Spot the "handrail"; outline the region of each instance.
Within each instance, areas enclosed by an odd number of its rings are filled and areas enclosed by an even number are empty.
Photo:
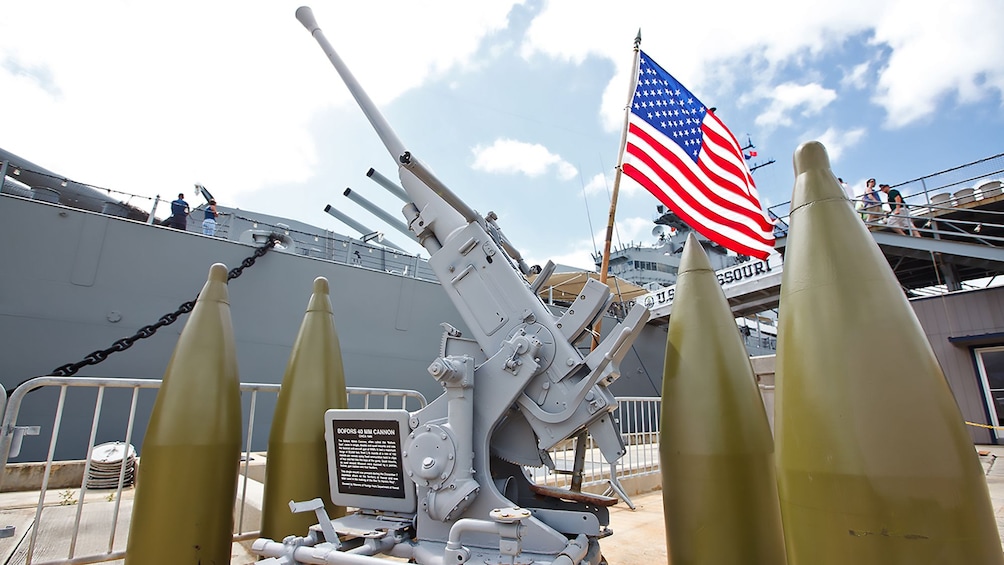
[[[943,236],[955,240],[961,240],[996,247],[1004,246],[1004,236],[987,235],[987,231],[1004,231],[1004,211],[979,209],[980,200],[975,200],[977,207],[928,204],[916,204],[904,203],[910,218],[918,232],[937,238]],[[886,228],[884,221],[889,214],[887,211],[858,209],[856,213],[870,217],[862,221],[871,228]],[[785,203],[771,207],[771,213],[776,215],[775,236],[780,238],[787,235],[788,215],[777,215],[777,208],[791,203]],[[958,219],[947,217],[948,213],[961,211],[969,212],[974,215],[974,219]],[[864,202],[860,199],[853,199],[853,203]],[[934,216],[931,211],[940,212]]]
[[[1004,152],[968,163],[957,166],[924,176],[909,180],[900,182],[899,184],[891,185],[893,188],[906,185],[917,182],[922,182],[928,179],[935,178],[955,171],[967,169],[990,161],[1004,157]],[[940,190],[954,185],[945,185],[931,190]],[[999,174],[1004,172],[1004,169],[1002,169],[990,174]],[[974,177],[967,180],[972,181],[982,177]]]
[[[986,180],[1004,180],[1004,153],[999,153],[994,155],[909,180],[891,184],[892,188],[899,188],[905,204],[912,208],[931,208],[949,210],[972,209],[966,207],[950,206],[940,206],[931,202],[931,195],[948,190],[953,193],[960,187],[978,187]],[[790,214],[791,201],[786,201],[770,207],[767,212],[775,221],[775,235],[783,237],[787,234],[787,219]],[[991,216],[1004,214],[1004,212],[992,212]],[[917,190],[910,190],[916,184],[920,185]],[[977,204],[981,195],[975,194]],[[991,211],[981,210],[980,213],[990,213]]]

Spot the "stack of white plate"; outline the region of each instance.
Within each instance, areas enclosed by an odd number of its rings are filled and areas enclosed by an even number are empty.
[[[136,450],[132,445],[127,445],[122,442],[109,442],[94,447],[91,458],[90,467],[87,480],[87,489],[94,489],[117,488],[122,466],[125,465],[125,472],[123,478],[123,486],[128,487],[134,483]]]

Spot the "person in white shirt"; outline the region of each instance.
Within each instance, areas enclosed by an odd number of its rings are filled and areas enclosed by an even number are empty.
[[[842,178],[838,178],[838,181],[846,197],[853,202],[855,200],[853,190],[849,186]]]

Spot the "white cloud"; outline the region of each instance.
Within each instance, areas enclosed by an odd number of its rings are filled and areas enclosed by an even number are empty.
[[[849,130],[842,131],[831,127],[821,134],[814,136],[810,136],[824,145],[827,151],[830,161],[834,163],[839,161],[841,154],[845,149],[858,143],[864,137],[866,132],[865,128],[856,128]]]
[[[1001,97],[1004,93],[1004,39],[1004,11],[997,0],[973,0],[952,5],[952,9],[923,8],[910,2],[892,3],[876,22],[875,43],[887,45],[891,50],[886,66],[881,69],[875,102],[884,107],[888,113],[886,123],[890,128],[902,127],[931,115],[943,99],[955,94],[959,103],[975,102],[989,96]]]
[[[525,56],[538,53],[575,62],[591,55],[606,58],[614,62],[616,70],[604,93],[601,112],[604,125],[613,132],[621,127],[628,90],[632,40],[642,26],[643,49],[707,104],[715,104],[707,96],[732,76],[731,68],[740,68],[744,74],[753,66],[764,83],[768,85],[777,67],[805,57],[814,57],[830,48],[835,48],[851,34],[869,28],[874,1],[860,0],[822,4],[791,0],[776,0],[750,10],[747,2],[722,2],[716,6],[712,26],[679,26],[670,34],[647,31],[650,22],[673,21],[679,18],[678,8],[671,3],[651,3],[640,9],[627,9],[610,2],[549,2],[529,27],[523,48]],[[785,13],[785,22],[793,22],[778,33],[777,13]]]
[[[537,257],[532,250],[527,255],[528,264],[544,264],[547,260],[551,260],[560,265],[566,265],[595,271],[596,267],[592,256],[594,242],[597,247],[597,253],[601,253],[604,246],[606,234],[606,227],[604,222],[604,226],[596,231],[593,236],[593,242],[583,239],[570,242],[566,247],[567,251],[558,255],[547,257]],[[612,249],[631,242],[640,243],[652,243],[653,239],[651,233],[653,226],[652,220],[648,218],[636,217],[629,217],[616,220],[612,245]]]
[[[584,0],[580,2],[548,2],[529,28],[523,47],[525,57],[540,53],[576,63],[591,55],[613,60],[617,70],[604,91],[601,113],[604,126],[612,132],[621,128],[631,62],[631,41],[639,27],[643,27],[643,49],[706,103],[715,105],[706,95],[728,89],[732,76],[754,68],[762,86],[772,85],[780,67],[806,68],[821,55],[839,53],[852,36],[871,37],[878,56],[888,54],[887,63],[878,70],[878,90],[873,101],[887,111],[887,124],[896,128],[931,115],[942,100],[953,94],[961,104],[993,96],[1004,97],[1004,34],[1004,13],[999,0],[969,0],[949,9],[933,0],[852,0],[824,3],[795,0],[764,0],[751,11],[748,2],[723,1],[716,4],[712,26],[678,26],[672,34],[646,32],[650,22],[673,21],[680,16],[674,3],[654,3],[642,9],[624,9],[616,3]],[[861,79],[866,69],[860,65],[851,70],[848,80]],[[777,14],[784,14],[782,29],[778,28]]]
[[[602,173],[597,173],[584,185],[584,192],[587,196],[599,194],[610,194],[612,190],[613,179]]]
[[[472,149],[475,158],[472,168],[483,172],[515,174],[522,173],[532,178],[553,172],[560,180],[570,180],[578,174],[577,169],[558,155],[551,152],[542,145],[507,139],[498,139],[490,146],[479,145]]]
[[[850,69],[845,71],[844,75],[841,80],[841,86],[845,88],[860,90],[867,87],[867,78],[871,68],[871,63],[867,61],[854,66]]]
[[[628,244],[629,242],[644,243],[650,243],[652,240],[651,232],[653,228],[653,222],[651,218],[637,217],[620,218],[616,222],[615,243]]]
[[[566,161],[561,161],[556,165],[558,170],[557,173],[559,178],[563,180],[568,180],[575,177],[578,173],[577,169]]]
[[[198,180],[233,198],[237,193],[253,191],[274,182],[296,183],[312,175],[318,160],[312,123],[323,110],[352,103],[347,90],[307,31],[293,17],[300,0],[263,3],[177,1],[170,4],[145,3],[22,2],[5,6],[0,23],[0,83],[4,84],[3,106],[19,110],[6,112],[0,144],[26,156],[44,155],[45,165],[82,181],[147,194],[170,194]],[[435,8],[451,16],[425,18],[419,26],[409,17],[387,17],[388,10],[415,10],[411,3],[355,3],[315,9],[320,27],[379,106],[451,67],[468,65],[484,35],[505,27],[514,0],[471,2],[452,0]],[[101,163],[80,147],[99,147],[108,158]],[[141,177],[136,170],[155,172]]]
[[[771,101],[767,109],[755,119],[755,123],[760,126],[767,127],[788,126],[792,125],[791,113],[800,110],[801,116],[811,116],[817,114],[836,98],[836,92],[816,83],[805,84],[801,85],[790,82],[778,85],[768,95]]]
[[[556,265],[564,265],[592,271],[597,270],[592,258],[592,250],[591,243],[585,240],[581,240],[572,243],[567,252],[561,254],[548,257],[540,258],[534,257],[527,260],[528,264],[536,264],[543,265],[549,260],[553,261]]]
[[[614,174],[597,173],[587,181],[584,187],[584,191],[587,196],[602,195],[609,201],[612,194],[615,178]],[[648,192],[639,184],[625,175],[622,175],[620,185],[618,191],[618,198],[629,198],[641,194],[648,195]]]

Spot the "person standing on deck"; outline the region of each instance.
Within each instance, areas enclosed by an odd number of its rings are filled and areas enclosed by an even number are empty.
[[[865,222],[878,222],[883,215],[881,198],[875,190],[876,179],[870,178],[866,183],[865,193],[862,196],[863,207],[862,208],[862,217]]]
[[[891,211],[886,221],[886,225],[894,230],[893,231],[901,235],[907,235],[906,230],[915,237],[921,237],[919,233],[915,231],[911,221],[905,204],[900,193],[897,189],[893,189],[887,184],[881,184],[879,189],[887,195],[887,201]]]
[[[177,200],[171,202],[171,207],[172,215],[168,220],[167,225],[176,229],[187,230],[187,217],[190,211],[189,205],[184,199],[184,193],[179,193]]]
[[[206,208],[205,209],[205,218],[202,224],[203,235],[214,236],[216,229],[216,218],[218,215],[216,208],[216,203],[215,199],[210,199]]]

